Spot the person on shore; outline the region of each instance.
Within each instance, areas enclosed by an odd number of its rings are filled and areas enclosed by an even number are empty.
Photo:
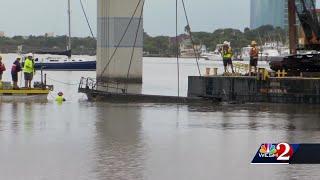
[[[11,69],[11,73],[13,84],[13,89],[19,89],[18,84],[18,73],[22,70],[20,62],[21,58],[19,56],[14,62]]]
[[[234,72],[232,60],[233,52],[231,47],[230,46],[229,42],[225,41],[223,44],[223,46],[221,50],[220,48],[220,53],[221,53],[223,58],[224,72],[227,73],[228,71],[228,66],[231,66],[232,72],[233,74]]]
[[[2,62],[2,58],[0,55],[0,81],[2,81],[2,76],[4,71],[6,71],[6,67],[5,66]]]
[[[25,86],[27,88],[31,88],[31,82],[33,78],[34,72],[34,63],[32,59],[33,59],[33,55],[34,54],[30,53],[28,55],[27,53],[27,58],[25,59],[23,71],[24,72]]]
[[[252,41],[251,43],[251,47],[252,47],[250,51],[250,57],[249,72],[249,76],[253,75],[252,74],[252,67],[254,67],[254,74],[258,73],[257,72],[257,68],[259,55],[259,48],[258,50],[256,41]]]
[[[63,97],[63,93],[61,92],[59,92],[57,97],[56,98],[56,102],[60,104],[61,104],[67,100]]]

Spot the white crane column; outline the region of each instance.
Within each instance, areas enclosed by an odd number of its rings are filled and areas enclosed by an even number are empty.
[[[142,72],[143,66],[142,62],[143,52],[143,19],[140,19],[144,0],[98,0],[98,7],[97,50],[97,80],[104,83],[115,82],[124,85],[130,84],[131,88],[127,89],[133,93],[137,93],[141,91],[141,88],[132,88],[138,85],[141,86],[142,80]],[[129,75],[129,79],[127,76],[132,52],[138,27],[139,29]],[[122,41],[121,40],[132,17],[132,21]],[[134,13],[136,7],[138,7],[135,14]],[[140,21],[140,27],[138,26]]]

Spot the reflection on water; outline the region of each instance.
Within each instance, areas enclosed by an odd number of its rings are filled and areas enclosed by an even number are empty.
[[[204,107],[200,106],[146,104],[125,104],[89,103],[84,101],[77,103],[67,103],[60,105],[50,102],[46,104],[4,103],[0,105],[0,157],[4,163],[0,163],[0,175],[2,179],[138,179],[249,179],[262,177],[287,179],[304,177],[307,179],[314,175],[319,175],[317,166],[283,166],[279,167],[269,166],[254,166],[249,164],[260,143],[269,142],[288,142],[297,143],[320,142],[320,127],[318,106],[285,105],[261,104],[249,104],[231,105],[225,104],[208,106]]]
[[[189,107],[189,111],[196,112],[208,112],[216,114],[215,117],[218,120],[211,124],[206,127],[220,128],[225,130],[232,129],[248,129],[252,130],[267,129],[275,129],[291,131],[296,130],[312,130],[316,131],[320,130],[320,123],[319,119],[320,115],[320,106],[304,105],[266,104],[243,104],[233,105],[225,104],[221,106],[209,106],[205,107],[197,106],[193,106]],[[234,118],[237,119],[237,122],[228,123],[230,118]],[[207,117],[202,117],[203,119]]]
[[[114,179],[143,179],[144,159],[145,146],[143,142],[143,138],[141,134],[142,130],[141,114],[141,107],[132,107],[124,105],[122,106],[115,106],[107,104],[97,110],[97,121],[95,124],[97,131],[97,135],[95,144],[96,148],[95,150],[97,163],[96,166],[96,170],[99,174],[99,178],[103,179],[107,177]]]

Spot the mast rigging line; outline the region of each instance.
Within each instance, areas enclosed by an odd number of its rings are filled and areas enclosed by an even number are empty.
[[[67,50],[71,50],[72,49],[71,36],[71,0],[68,0],[68,32],[69,30],[68,35],[68,46]]]
[[[176,41],[176,50],[177,66],[177,81],[178,85],[177,83],[178,88],[177,93],[178,93],[178,97],[180,97],[180,71],[179,56],[179,47],[178,32],[178,0],[176,0],[176,39],[175,37]]]
[[[142,0],[139,0],[139,1],[130,19],[129,23],[128,23],[126,28],[121,38],[112,54],[109,60],[105,66],[103,70],[99,76],[98,77],[97,81],[99,81],[99,77],[101,78],[106,70],[109,66],[115,55],[124,38],[127,33],[130,26],[138,9],[140,4],[141,4]]]
[[[127,74],[127,78],[126,91],[127,93],[128,88],[129,76],[132,64],[133,58],[135,51],[135,49],[139,33],[139,31],[141,24],[143,13],[144,8],[145,0],[143,0],[143,2],[140,14],[139,21],[136,32],[135,37],[134,43],[131,54],[129,66]]]
[[[58,83],[70,86],[75,86],[79,84],[78,82],[71,83],[67,82],[65,82],[51,78],[47,76],[47,80],[48,79],[57,83]]]
[[[89,22],[89,20],[86,12],[84,8],[84,6],[82,0],[79,0],[81,5],[82,10],[85,18],[88,26],[93,39],[95,39],[93,32],[93,31]]]
[[[184,0],[182,0],[182,3],[184,11],[187,24],[187,28],[190,36],[190,38],[193,48],[196,60],[198,70],[199,74],[199,76],[202,76],[201,73],[199,65],[199,59],[200,59],[194,45],[195,44],[193,38],[191,29],[188,16],[186,9],[185,3]]]

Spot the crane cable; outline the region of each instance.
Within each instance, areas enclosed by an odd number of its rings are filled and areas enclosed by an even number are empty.
[[[137,26],[136,35],[135,33],[135,38],[131,54],[129,65],[127,73],[127,78],[126,91],[126,93],[128,89],[129,77],[131,68],[134,54],[135,53],[135,49],[138,37],[141,24],[143,13],[144,8],[145,0],[143,0],[143,2],[140,14],[139,21]]]
[[[85,18],[88,26],[93,39],[95,39],[91,26],[89,22],[89,20],[86,12],[84,8],[84,6],[82,0],[80,0],[81,7]]]
[[[104,72],[106,71],[114,57],[117,52],[118,49],[122,42],[124,38],[127,33],[130,26],[137,11],[142,0],[139,0],[139,1],[130,19],[129,23],[128,23],[126,28],[121,38],[116,47],[107,63],[103,69],[101,73],[98,77],[98,78],[103,76]],[[99,79],[96,80],[99,81]]]
[[[201,73],[199,65],[199,59],[200,59],[194,45],[195,44],[193,38],[190,26],[189,20],[186,9],[185,5],[184,0],[182,0],[182,3],[184,11],[187,24],[187,27],[190,37],[194,52],[196,59],[197,66],[199,74],[199,76],[202,76]]]
[[[178,80],[177,84],[178,88],[177,93],[178,93],[178,97],[180,97],[180,72],[179,57],[179,47],[178,32],[178,0],[176,0],[176,40],[175,38],[176,44],[176,50],[177,66],[177,82]]]
[[[80,84],[78,82],[68,83],[70,82],[65,82],[51,78],[47,76],[47,80],[48,79],[54,82],[69,86],[75,86]]]

